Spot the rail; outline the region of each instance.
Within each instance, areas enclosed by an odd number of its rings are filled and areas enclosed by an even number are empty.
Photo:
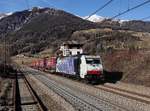
[[[24,75],[25,84],[26,84],[29,90],[33,96],[33,97],[38,103],[38,105],[41,111],[48,111],[48,110],[42,101],[39,97],[35,90],[33,89],[31,85],[27,79],[28,78]]]
[[[101,111],[103,106],[104,105],[100,106],[102,105],[100,104],[105,104],[106,106],[104,106],[106,108],[107,104],[110,104],[108,105],[112,107],[111,108],[115,109],[126,110],[126,109],[120,106],[118,106],[115,104],[109,103],[109,101],[106,101],[102,99],[96,97],[92,95],[87,94],[77,91],[73,91],[76,89],[70,89],[69,87],[65,86],[60,83],[59,84],[54,82],[55,81],[52,81],[42,74],[41,76],[40,72],[38,75],[38,72],[34,72],[30,71],[29,73],[28,71],[28,75],[30,73],[32,76],[32,72],[34,77],[45,85],[59,95],[64,98],[75,107],[80,108],[77,110],[81,110],[92,111],[90,110]]]
[[[38,109],[41,111],[48,111],[48,110],[44,104],[41,100],[36,92],[32,87],[27,78],[19,69],[15,75],[14,90],[13,89],[14,101],[14,111],[22,111],[22,106],[23,104],[21,102],[21,97],[19,88],[19,84],[18,80],[20,76],[22,76],[25,84],[32,97],[33,100],[35,100],[37,105],[38,105]]]
[[[150,104],[150,96],[138,93],[131,91],[130,91],[123,89],[110,86],[106,85],[102,85],[104,86],[95,86],[95,88],[99,88],[98,89],[113,93],[119,95],[129,98],[142,102],[148,104]]]
[[[18,77],[18,73],[16,73],[15,76],[15,87],[14,94],[15,98],[14,102],[15,104],[14,106],[15,108],[14,107],[15,111],[22,111],[21,106],[21,100],[19,88]]]

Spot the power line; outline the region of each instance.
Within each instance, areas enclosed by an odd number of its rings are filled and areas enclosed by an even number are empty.
[[[107,3],[102,6],[92,13],[86,18],[86,20],[90,18],[90,17],[98,12],[110,4],[110,3],[114,1],[115,0],[109,0]]]
[[[51,4],[50,4],[48,0],[40,0],[42,1],[50,6],[50,7],[55,8],[55,6]]]
[[[148,0],[138,5],[124,11],[110,18],[109,20],[111,20],[115,19],[115,18],[120,16],[128,12],[133,10],[146,4],[150,2],[150,0]],[[105,18],[100,24],[101,24],[101,25],[107,21]],[[146,18],[142,18],[144,19],[148,19],[150,17],[144,17]]]
[[[118,10],[119,14],[121,12],[121,8],[122,4],[121,0],[119,0],[119,12]]]
[[[29,2],[28,0],[25,0],[27,5],[27,9],[29,10],[30,9]]]
[[[140,20],[145,20],[150,18],[150,16],[148,16],[143,18]]]
[[[130,0],[128,0],[128,11],[130,8]]]
[[[50,7],[55,8],[55,6],[50,4],[48,0],[40,0],[43,2],[49,5]],[[30,9],[29,0],[25,0],[27,5],[27,8]]]
[[[140,7],[150,2],[150,0],[148,0],[138,5],[124,11],[110,18],[111,19],[113,19],[122,15],[128,12]]]

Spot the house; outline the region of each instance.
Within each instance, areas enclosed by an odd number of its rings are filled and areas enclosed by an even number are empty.
[[[76,55],[84,53],[83,52],[83,48],[82,50],[83,44],[81,44],[75,41],[70,41],[63,43],[60,47],[60,51],[62,51],[62,55],[65,56]]]

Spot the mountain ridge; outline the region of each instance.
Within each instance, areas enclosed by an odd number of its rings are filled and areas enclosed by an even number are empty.
[[[39,8],[35,7],[31,10],[26,10],[18,12],[13,13],[10,15],[0,20],[0,43],[4,42],[6,36],[8,44],[11,44],[14,51],[11,53],[16,54],[26,52],[30,52],[35,53],[40,51],[47,47],[53,46],[54,50],[56,46],[57,48],[59,44],[64,41],[70,40],[71,36],[73,32],[82,30],[99,28],[103,29],[104,28],[109,28],[113,30],[126,30],[141,31],[145,31],[150,32],[150,23],[148,22],[138,21],[134,21],[124,22],[120,25],[121,24],[117,21],[106,20],[103,24],[99,23],[91,22],[89,21],[64,11],[52,8]]]
[[[13,54],[32,51],[30,52],[37,52],[41,51],[44,47],[47,47],[53,43],[49,42],[57,39],[64,40],[70,39],[69,38],[74,31],[79,30],[92,28],[96,28],[97,24],[82,19],[67,12],[61,10],[57,10],[52,8],[46,8],[40,9],[35,7],[31,10],[33,11],[25,10],[20,12],[16,12],[11,15],[12,16],[5,17],[5,19],[0,20],[0,37],[2,43],[4,41],[4,37],[7,37],[7,41],[11,41],[11,44],[15,50]],[[6,34],[6,36],[2,35]]]

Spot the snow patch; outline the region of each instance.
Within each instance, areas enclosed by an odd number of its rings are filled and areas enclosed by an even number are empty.
[[[9,16],[13,14],[14,13],[10,12],[8,13],[1,13],[0,15],[0,19],[4,18],[5,17]]]
[[[102,17],[102,16],[96,15],[96,14],[91,16],[90,18],[89,16],[85,16],[85,17],[80,17],[84,19],[86,19],[92,22],[100,22],[106,19],[110,19],[108,17]],[[118,21],[121,25],[123,22],[126,22],[130,20],[114,19],[112,21]],[[89,18],[88,17],[89,17]],[[87,18],[88,18],[88,19]]]
[[[35,8],[39,9],[43,9],[45,7],[37,6],[35,7],[33,7],[28,10],[29,11],[31,11]]]
[[[0,19],[1,19],[7,16],[7,15],[2,13],[1,15],[0,13]]]
[[[96,15],[96,14],[91,16],[90,18],[89,16],[82,17],[83,19],[86,19],[92,22],[100,22],[103,21],[106,18],[98,15]],[[88,17],[89,17],[89,18]],[[88,18],[88,19],[87,18]]]
[[[4,16],[0,16],[0,21],[3,17],[4,19]]]
[[[9,16],[13,14],[13,12],[10,12],[5,14],[8,16]]]

